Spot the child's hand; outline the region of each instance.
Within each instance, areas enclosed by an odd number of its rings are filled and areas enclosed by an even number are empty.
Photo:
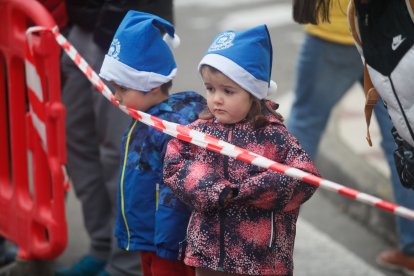
[[[237,196],[238,192],[238,190],[234,188],[228,187],[225,187],[220,196],[219,202],[220,200],[220,207],[221,205],[224,209],[230,203],[233,198]]]
[[[230,190],[230,191],[227,195],[224,201],[223,208],[227,207],[227,206],[230,202],[230,201],[233,197],[233,191]]]

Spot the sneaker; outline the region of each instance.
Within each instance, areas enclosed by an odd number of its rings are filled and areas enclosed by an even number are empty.
[[[402,271],[405,275],[407,275],[414,276],[414,256],[407,255],[405,254],[400,250],[396,249],[391,249],[393,250],[388,250],[383,252],[377,257],[376,261],[379,265],[389,269]]]
[[[54,275],[57,276],[95,276],[99,274],[104,268],[106,264],[106,260],[98,259],[94,257],[87,255],[80,259],[80,261],[74,264],[72,267],[68,268],[58,269],[60,270],[55,271]]]

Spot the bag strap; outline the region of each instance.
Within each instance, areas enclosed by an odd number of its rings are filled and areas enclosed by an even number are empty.
[[[371,136],[370,135],[369,128],[371,120],[373,110],[375,106],[378,101],[379,97],[378,93],[373,84],[369,75],[367,65],[364,60],[364,85],[365,103],[364,110],[367,129],[367,134],[366,138],[369,146],[372,146]],[[354,2],[355,1],[351,0],[348,7],[348,20],[350,27],[351,32],[357,47],[362,47],[361,39],[360,38],[358,26],[356,23],[357,17],[356,19],[355,12]],[[361,54],[363,49],[359,49]],[[413,2],[414,0],[408,0]]]
[[[372,146],[371,136],[370,135],[369,128],[371,120],[373,110],[377,102],[378,102],[379,96],[377,91],[373,85],[370,77],[368,71],[366,63],[364,66],[364,83],[365,103],[364,110],[366,122],[367,130],[366,138],[369,145],[370,146]]]

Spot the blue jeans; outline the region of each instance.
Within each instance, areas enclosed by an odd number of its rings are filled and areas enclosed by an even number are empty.
[[[287,126],[289,130],[300,142],[311,158],[315,159],[322,134],[325,130],[331,112],[334,107],[355,82],[361,82],[363,78],[363,68],[360,56],[354,45],[343,45],[325,41],[310,35],[306,35],[300,54],[297,66],[297,74],[295,86],[295,96],[291,112],[288,117]],[[391,180],[396,203],[414,210],[414,192],[404,188],[400,182],[394,163],[393,152],[396,147],[391,132],[392,124],[384,105],[379,102],[374,110],[382,136],[381,147],[382,147],[391,170]],[[400,247],[405,254],[414,255],[414,222],[397,216],[396,221]]]

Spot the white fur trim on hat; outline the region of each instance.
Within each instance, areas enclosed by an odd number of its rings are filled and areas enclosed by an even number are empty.
[[[200,69],[203,64],[209,65],[215,68],[231,79],[258,99],[262,99],[266,97],[268,93],[268,83],[265,81],[257,79],[250,73],[236,63],[230,59],[224,56],[217,54],[206,54],[202,59],[199,64],[198,69]]]
[[[152,72],[139,71],[115,59],[110,56],[106,55],[103,62],[99,76],[108,81],[113,81],[119,85],[132,89],[137,90],[143,92],[148,92],[153,89],[160,86],[165,83],[171,81],[176,75],[177,68],[172,70],[170,74],[166,76]]]

